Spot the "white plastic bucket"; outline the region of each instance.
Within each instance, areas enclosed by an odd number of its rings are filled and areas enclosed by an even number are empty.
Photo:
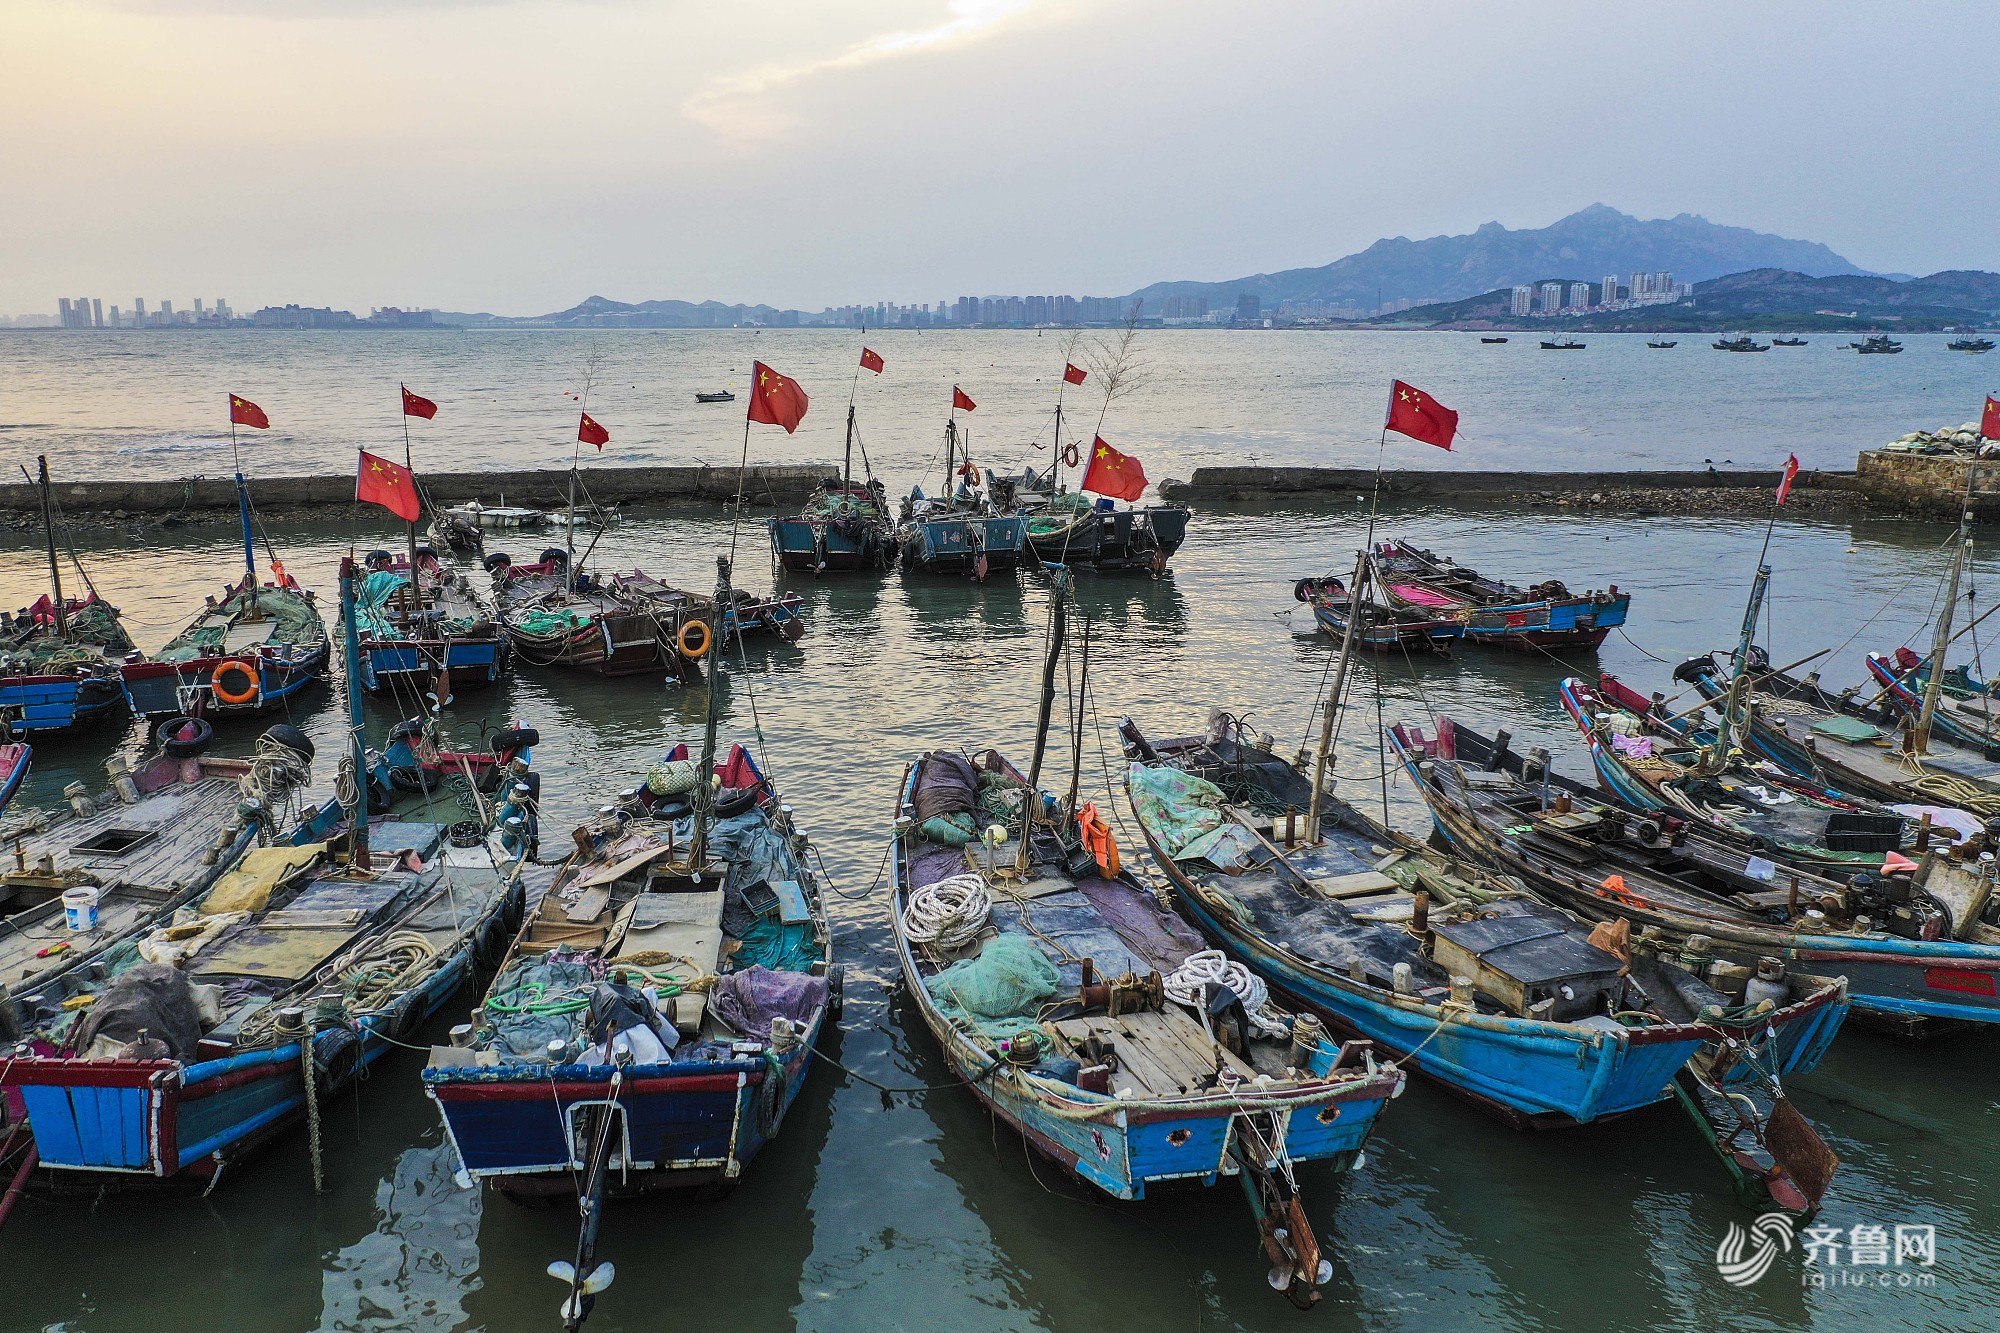
[[[91,931],[97,928],[98,918],[99,890],[95,887],[83,886],[65,891],[62,895],[67,927],[72,931]]]

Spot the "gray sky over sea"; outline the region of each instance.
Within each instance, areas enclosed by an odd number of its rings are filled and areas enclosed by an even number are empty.
[[[1334,260],[1383,236],[1468,232],[1486,220],[1537,227],[1596,200],[1646,218],[1680,213],[1826,243],[1865,269],[1912,272],[2000,266],[2000,152],[1980,91],[2000,39],[2000,7],[1982,3],[1493,4],[1484,0],[727,0],[0,0],[0,311],[53,311],[58,295],[98,295],[106,304],[225,296],[240,310],[284,300],[356,308],[392,304],[528,315],[566,307],[590,293],[800,306],[1022,292],[1116,295],[1161,278],[1219,279]]]

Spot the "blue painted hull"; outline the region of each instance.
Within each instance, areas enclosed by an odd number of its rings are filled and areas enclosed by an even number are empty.
[[[96,676],[56,675],[0,678],[0,717],[5,717],[14,731],[29,739],[63,736],[124,713],[126,699],[115,674]]]
[[[785,569],[802,573],[845,572],[868,569],[885,569],[896,557],[896,543],[873,526],[864,528],[858,537],[844,536],[826,522],[812,522],[799,518],[774,518],[768,521],[773,554]]]
[[[1010,570],[1020,566],[1026,546],[1026,519],[1020,516],[982,517],[951,517],[917,520],[910,525],[903,549],[905,567],[929,572],[956,573],[972,572],[983,555],[989,570]]]
[[[438,662],[442,656],[454,690],[492,685],[504,675],[510,660],[509,648],[504,636],[483,640],[461,639],[425,641],[375,642],[365,640],[361,647],[361,680],[365,689],[378,693],[415,684],[427,690],[438,673]]]

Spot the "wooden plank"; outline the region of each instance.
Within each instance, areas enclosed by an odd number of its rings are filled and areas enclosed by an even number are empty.
[[[566,911],[565,916],[568,921],[580,924],[595,921],[609,904],[610,896],[608,887],[599,885],[586,889]]]

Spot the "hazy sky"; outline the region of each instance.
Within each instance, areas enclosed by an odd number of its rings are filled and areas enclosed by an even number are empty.
[[[1036,291],[1116,295],[1156,279],[1229,277],[1332,260],[1383,236],[1466,232],[1485,220],[1535,227],[1597,200],[1647,218],[1683,212],[1826,243],[1866,269],[2000,268],[2000,165],[1985,54],[2000,49],[2000,6],[1984,3],[1501,3],[1497,0],[26,0],[0,0],[0,311],[53,311],[58,295],[98,295],[106,304],[226,296],[241,310],[271,302],[543,313],[591,295],[756,301],[798,306]]]

